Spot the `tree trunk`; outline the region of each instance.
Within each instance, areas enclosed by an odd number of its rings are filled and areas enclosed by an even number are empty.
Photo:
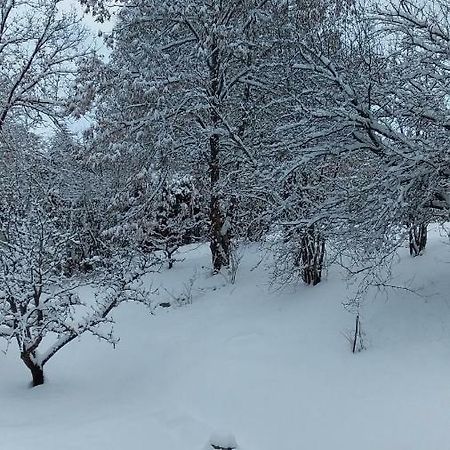
[[[305,283],[309,285],[317,285],[321,280],[325,250],[325,241],[319,232],[313,227],[309,227],[305,232],[301,240],[301,248],[302,278]]]
[[[360,350],[361,350],[362,345],[361,338],[360,319],[359,314],[356,315],[355,324],[355,330],[352,348],[352,352],[355,353]]]
[[[217,196],[213,196],[211,201],[210,212],[211,231],[210,236],[210,247],[212,256],[213,270],[218,273],[223,266],[228,266],[230,253],[229,230],[226,221],[224,220],[220,205],[220,202]]]
[[[169,250],[166,247],[166,253],[168,264],[168,269],[172,269],[174,264],[173,253],[173,251]]]
[[[409,232],[409,248],[411,256],[416,256],[420,255],[426,246],[427,240],[427,223],[414,224],[414,223],[410,225]]]
[[[213,268],[214,272],[219,272],[223,266],[229,265],[229,234],[222,209],[221,211],[220,197],[218,193],[220,176],[220,135],[214,132],[209,139],[209,145],[210,159],[209,163],[210,187],[210,209],[209,213],[210,225],[210,247],[211,251]],[[221,119],[219,114],[221,86],[220,79],[220,60],[218,44],[215,36],[213,34],[210,47],[210,55],[208,63],[209,69],[210,93],[210,117],[212,129],[216,129],[220,126]]]
[[[44,374],[43,367],[36,363],[34,356],[31,352],[21,352],[21,358],[25,364],[30,370],[32,375],[32,386],[35,387],[44,384]]]

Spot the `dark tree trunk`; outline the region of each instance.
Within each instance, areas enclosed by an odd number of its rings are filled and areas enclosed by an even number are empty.
[[[44,384],[44,373],[43,369],[40,365],[35,362],[34,355],[30,352],[21,352],[21,358],[25,364],[30,370],[32,375],[32,383],[33,387],[35,387]]]
[[[426,246],[427,240],[427,223],[421,223],[419,224],[414,224],[410,225],[409,232],[409,248],[411,256],[416,256],[420,255]]]
[[[214,272],[218,272],[224,266],[229,265],[229,235],[224,216],[221,207],[220,197],[218,193],[220,176],[220,134],[212,134],[209,139],[209,145],[210,159],[209,163],[210,181],[210,209],[209,213],[210,225],[210,247]],[[215,129],[219,127],[221,120],[219,112],[220,110],[221,76],[220,71],[220,58],[219,49],[215,36],[213,36],[210,48],[210,55],[208,63],[209,67],[210,91],[210,117],[212,129]]]
[[[325,241],[319,232],[313,227],[309,227],[304,233],[301,240],[301,246],[300,250],[301,256],[302,278],[305,283],[309,285],[316,285],[321,281],[323,266],[325,251]]]
[[[355,320],[355,330],[352,348],[352,352],[355,353],[360,350],[361,350],[362,346],[361,337],[360,318],[358,313]]]
[[[173,251],[169,250],[168,251],[166,247],[166,253],[168,264],[168,269],[172,269],[174,264],[173,253]]]

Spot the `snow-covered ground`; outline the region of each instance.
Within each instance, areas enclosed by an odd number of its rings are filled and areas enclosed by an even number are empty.
[[[259,255],[255,249],[246,250],[235,285],[228,284],[223,276],[210,277],[207,246],[183,254],[184,260],[154,281],[155,286],[162,283],[173,296],[188,292],[189,279],[196,278],[191,291],[193,304],[174,308],[160,308],[154,316],[138,305],[127,305],[115,313],[117,334],[122,338],[116,349],[87,336],[67,347],[46,366],[47,384],[28,390],[29,375],[12,348],[6,356],[0,353],[0,450],[201,450],[216,430],[231,430],[242,450],[429,450],[450,448],[450,247],[441,243],[449,240],[435,232],[424,256],[413,259],[403,250],[396,268],[395,284],[406,283],[420,292],[419,296],[405,290],[394,290],[366,302],[362,317],[367,349],[356,355],[351,354],[346,335],[351,333],[354,317],[341,307],[348,295],[348,289],[337,270],[331,270],[327,280],[316,288],[300,287],[278,290],[271,288],[269,275],[263,264],[256,267]],[[170,300],[170,295],[162,289],[161,301]]]

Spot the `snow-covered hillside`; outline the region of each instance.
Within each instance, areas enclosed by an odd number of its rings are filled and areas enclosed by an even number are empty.
[[[192,295],[192,304],[158,309],[155,315],[136,305],[124,306],[115,313],[120,344],[114,349],[86,335],[63,350],[47,366],[47,384],[33,389],[27,389],[29,375],[13,349],[6,355],[0,354],[0,449],[12,450],[202,450],[215,430],[230,430],[243,450],[430,450],[449,447],[450,434],[450,247],[441,243],[446,240],[435,231],[424,256],[413,259],[403,249],[396,271],[395,284],[408,283],[420,296],[405,290],[392,290],[364,303],[362,319],[367,349],[356,355],[352,354],[346,337],[352,332],[354,317],[341,306],[348,296],[346,285],[337,269],[331,270],[326,281],[313,288],[301,286],[282,290],[271,288],[269,275],[263,264],[257,265],[260,255],[253,247],[246,250],[235,285],[231,285],[220,275],[212,277],[209,272],[209,256],[207,247],[192,249],[181,256],[185,259],[153,281],[155,287],[163,284],[160,301],[168,301],[184,292]]]

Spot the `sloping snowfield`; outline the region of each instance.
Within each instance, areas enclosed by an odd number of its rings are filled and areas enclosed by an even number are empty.
[[[185,261],[154,279],[155,286],[163,283],[168,292],[161,290],[161,302],[190,289],[183,287],[193,277],[192,304],[180,307],[162,308],[153,316],[140,306],[128,305],[116,312],[116,332],[122,338],[116,349],[87,336],[67,347],[46,366],[47,384],[30,390],[27,386],[29,375],[12,347],[7,355],[0,354],[0,450],[202,450],[210,435],[217,430],[231,430],[242,450],[433,450],[450,448],[450,249],[447,238],[435,231],[424,256],[412,259],[405,249],[400,252],[393,282],[416,289],[420,295],[397,289],[367,300],[362,315],[367,350],[353,356],[345,336],[351,334],[354,317],[341,306],[348,296],[348,287],[337,270],[331,271],[326,281],[315,288],[298,287],[279,290],[269,287],[270,277],[263,264],[256,267],[260,256],[254,248],[246,250],[235,285],[231,285],[220,275],[212,278],[208,271],[209,260],[207,246],[184,252]]]

